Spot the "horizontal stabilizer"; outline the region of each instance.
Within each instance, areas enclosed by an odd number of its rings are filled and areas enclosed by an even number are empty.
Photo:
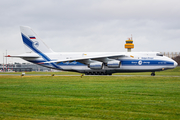
[[[24,58],[39,58],[41,56],[35,55],[14,55],[10,56],[12,55],[8,55],[4,57],[11,57]]]

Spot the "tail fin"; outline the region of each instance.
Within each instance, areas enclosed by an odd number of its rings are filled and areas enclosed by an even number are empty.
[[[25,49],[27,53],[31,53],[32,51],[39,54],[44,53],[49,53],[53,52],[41,39],[38,35],[37,37],[37,34],[29,27],[24,26],[20,26],[21,33],[23,42],[25,46]]]

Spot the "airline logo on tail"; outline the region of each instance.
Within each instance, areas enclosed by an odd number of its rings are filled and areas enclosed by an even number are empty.
[[[34,47],[38,48],[37,47],[39,46],[39,42],[38,41],[34,41],[33,43]]]

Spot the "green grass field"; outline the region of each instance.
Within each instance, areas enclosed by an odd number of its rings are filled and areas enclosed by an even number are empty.
[[[151,77],[149,73],[132,73],[138,75],[142,74],[147,76],[85,76],[81,78],[80,76],[53,76],[55,77],[47,76],[25,76],[21,78],[20,76],[0,76],[0,119],[29,119],[27,120],[36,119],[58,119],[62,120],[97,119],[117,119],[144,120],[165,119],[174,120],[180,119],[180,70],[178,66],[176,69],[161,72],[157,72],[155,77]]]
[[[60,75],[81,75],[81,73],[71,72],[25,72],[26,75],[53,75],[51,74]],[[180,76],[180,67],[176,67],[175,69],[171,69],[163,71],[157,72],[156,71],[156,75],[165,76]],[[139,72],[135,73],[116,73],[112,75],[151,75],[151,72]],[[1,72],[0,74],[14,74],[18,75],[16,74],[20,75],[23,73],[21,72]]]

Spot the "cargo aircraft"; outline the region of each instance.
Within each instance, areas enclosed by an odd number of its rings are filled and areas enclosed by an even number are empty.
[[[21,33],[23,42],[25,47],[25,53],[20,55],[9,55],[6,57],[18,57],[30,62],[46,67],[59,70],[76,72],[83,73],[87,75],[112,75],[112,73],[131,72],[152,72],[150,76],[155,76],[155,72],[157,71],[161,71],[174,68],[177,66],[177,62],[165,56],[164,56],[158,52],[55,52],[46,45],[41,39],[30,27],[24,26],[20,26]]]

